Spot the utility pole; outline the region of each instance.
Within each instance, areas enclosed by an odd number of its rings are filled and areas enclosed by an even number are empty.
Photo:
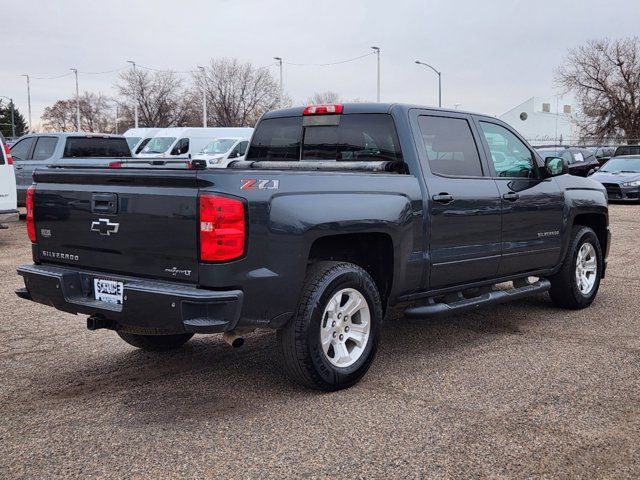
[[[26,77],[27,83],[28,103],[28,108],[29,128],[29,132],[33,131],[32,123],[31,110],[31,106],[30,85],[30,78],[28,74],[23,74],[22,76]]]
[[[136,72],[136,63],[133,61],[128,60],[127,63],[128,63],[132,64],[133,68],[134,76],[134,124],[135,128],[138,128],[138,86]]]
[[[441,72],[437,70],[429,64],[416,60],[415,63],[421,65],[428,67],[435,72],[438,76],[438,86],[439,104],[440,109],[442,106],[442,97],[441,92],[442,94],[441,83]]]
[[[372,46],[371,48],[374,50],[377,56],[377,102],[380,103],[380,47]]]
[[[77,131],[79,132],[81,131],[80,116],[80,100],[79,96],[78,77],[78,72],[76,68],[71,68],[70,70],[74,72],[75,76],[76,90],[76,94],[77,126]]]
[[[204,67],[202,66],[198,66],[198,69],[202,70],[203,80],[202,92],[203,100],[203,127],[206,128],[207,126],[207,109],[206,86],[206,79],[207,81],[206,71]]]
[[[282,107],[283,101],[283,59],[280,57],[273,57],[279,64],[279,107]]]

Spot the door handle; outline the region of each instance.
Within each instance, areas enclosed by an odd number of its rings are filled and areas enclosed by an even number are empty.
[[[432,200],[439,203],[444,204],[448,204],[453,202],[455,198],[451,195],[447,193],[439,193],[441,194],[434,195],[432,196]]]
[[[17,170],[22,170],[23,168],[22,166],[16,165],[14,162],[14,169]]]
[[[515,201],[519,199],[519,194],[518,194],[514,192],[510,192],[503,194],[502,198],[505,200],[510,201]]]

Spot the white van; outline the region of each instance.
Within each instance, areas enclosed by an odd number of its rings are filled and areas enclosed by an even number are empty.
[[[162,129],[158,128],[131,128],[126,131],[123,135],[126,139],[131,151],[134,156],[142,150],[153,136]]]
[[[168,128],[158,131],[137,156],[144,158],[151,158],[155,157],[168,158],[190,158],[202,151],[204,147],[216,138],[229,137],[251,137],[254,128],[236,127],[202,128],[181,127],[179,128]]]
[[[193,156],[193,160],[205,160],[207,164],[207,168],[225,168],[233,161],[243,160],[249,144],[250,137],[238,138],[225,137],[223,138],[216,138],[203,148],[203,150]]]
[[[19,219],[19,213],[17,209],[17,203],[16,182],[12,158],[8,147],[0,139],[0,228],[6,228],[5,222],[16,221]]]

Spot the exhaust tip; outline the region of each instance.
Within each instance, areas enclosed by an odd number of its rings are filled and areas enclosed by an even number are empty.
[[[234,348],[238,348],[242,346],[245,341],[243,337],[238,335],[235,331],[229,331],[223,333],[223,340],[229,345]]]

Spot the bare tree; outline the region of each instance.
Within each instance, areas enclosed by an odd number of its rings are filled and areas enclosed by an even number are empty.
[[[115,86],[120,96],[121,115],[126,120],[122,123],[132,123],[134,106],[135,102],[138,101],[139,125],[149,127],[190,126],[197,125],[199,121],[197,103],[194,92],[186,88],[183,81],[176,73],[163,71],[153,72],[139,69],[135,71],[131,70],[121,73],[119,82]]]
[[[51,106],[45,108],[41,117],[43,123],[43,127],[45,130],[63,132],[76,130],[76,104],[75,100],[58,100]]]
[[[241,63],[235,58],[223,58],[221,59],[212,59],[209,66],[205,70],[204,77],[200,72],[192,75],[198,91],[202,93],[203,83],[206,93],[208,112],[208,121],[210,125],[231,127],[236,126],[253,126],[262,114],[278,105],[279,95],[279,86],[267,68],[254,68],[251,63]]]
[[[315,92],[312,96],[308,98],[307,103],[316,105],[325,104],[332,104],[341,102],[342,100],[340,96],[337,92],[331,91],[327,91],[319,92]]]
[[[613,40],[606,39],[588,42],[584,45],[569,51],[564,65],[556,70],[556,82],[567,90],[574,92],[582,110],[582,114],[577,119],[582,135],[601,139],[605,137],[626,137],[630,142],[637,143],[640,139],[640,40],[636,37]]]
[[[109,103],[109,99],[104,95],[100,93],[95,93],[85,92],[80,98],[80,130],[88,132],[112,132],[115,119],[113,109]],[[63,132],[68,131],[75,131],[77,128],[77,103],[75,98],[65,100],[60,100],[56,102],[51,106],[45,108],[42,116],[43,126],[46,130]]]

